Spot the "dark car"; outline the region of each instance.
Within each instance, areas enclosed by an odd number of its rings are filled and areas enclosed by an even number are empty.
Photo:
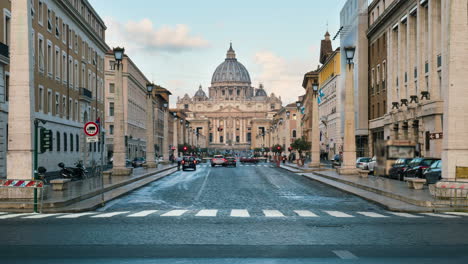
[[[434,184],[441,180],[441,172],[442,162],[443,161],[439,160],[435,162],[430,166],[430,167],[423,172],[423,176],[426,180],[428,185],[429,184]]]
[[[258,163],[259,161],[256,157],[250,156],[252,157],[241,157],[240,160],[241,163]]]
[[[397,159],[396,161],[389,170],[389,177],[393,179],[403,180],[403,178],[404,172],[407,168],[412,159],[410,158],[400,158],[402,159]]]
[[[432,164],[441,159],[435,158],[415,158],[408,164],[408,168],[405,170],[404,175],[406,177],[415,177],[422,178],[423,176],[423,171],[431,166]]]
[[[225,160],[226,158],[226,163],[225,161],[224,166],[232,166],[236,167],[236,158],[234,157],[226,157]]]
[[[142,167],[145,162],[145,159],[142,157],[137,157],[139,158],[134,158],[134,160],[132,162],[132,167],[136,168],[138,167]]]
[[[195,158],[191,156],[184,156],[181,162],[183,172],[184,171],[189,168],[196,170],[196,166],[197,162]]]
[[[333,167],[337,167],[341,166],[341,158],[340,154],[335,154],[334,158],[333,156],[332,165]]]

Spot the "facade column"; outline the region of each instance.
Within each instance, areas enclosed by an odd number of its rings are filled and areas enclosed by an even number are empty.
[[[10,59],[10,84],[8,124],[8,131],[7,172],[7,179],[32,179],[34,167],[33,162],[33,153],[34,147],[33,139],[34,127],[33,122],[35,110],[33,64],[33,57],[32,53],[34,40],[31,37],[31,4],[29,0],[19,0],[11,2],[12,17],[11,20],[11,32]],[[22,198],[23,193],[14,192],[18,190],[10,189],[7,195],[11,198]]]
[[[179,121],[174,118],[173,121],[173,142],[172,144],[175,148],[174,153],[174,157],[177,157],[178,155],[178,139],[177,122]]]
[[[317,93],[312,91],[312,111],[311,115],[312,119],[311,136],[311,162],[309,163],[309,167],[319,167],[320,165],[320,138],[319,119],[318,106],[317,97]],[[353,114],[354,116],[354,112],[353,110]]]
[[[153,98],[152,94],[149,96],[147,96],[147,114],[146,127],[147,125],[146,134],[146,166],[149,168],[156,168],[157,166],[156,162],[155,161],[154,138],[154,117],[153,119],[154,113]]]
[[[226,139],[227,133],[227,120],[225,119],[223,119],[223,144],[225,145],[227,142],[227,137]]]
[[[162,149],[163,147],[163,160],[165,161],[169,161],[169,146],[168,129],[169,125],[168,118],[168,113],[167,109],[164,109],[164,115],[163,140]]]

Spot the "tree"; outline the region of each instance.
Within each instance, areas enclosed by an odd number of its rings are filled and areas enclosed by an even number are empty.
[[[277,154],[281,154],[279,153],[283,152],[283,147],[281,145],[277,144],[273,146],[271,151]]]
[[[299,154],[299,158],[302,162],[302,152],[305,151],[309,150],[311,147],[311,143],[307,141],[302,137],[303,138],[296,139],[291,145],[292,148],[298,151]]]

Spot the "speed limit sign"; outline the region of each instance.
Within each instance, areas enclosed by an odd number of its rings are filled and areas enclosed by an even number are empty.
[[[99,129],[98,125],[94,122],[89,122],[85,124],[84,129],[85,134],[89,137],[93,137],[97,135],[99,133]]]

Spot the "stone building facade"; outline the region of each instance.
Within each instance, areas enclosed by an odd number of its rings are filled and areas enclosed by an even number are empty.
[[[208,96],[203,90],[201,85],[193,97],[187,95],[177,100],[177,108],[185,110],[193,128],[196,132],[207,136],[207,148],[224,149],[250,149],[257,145],[256,138],[257,134],[265,131],[270,125],[273,114],[281,108],[281,98],[275,96],[273,92],[269,97],[261,84],[258,88],[252,87],[249,72],[241,63],[237,61],[235,52],[231,46],[227,53],[226,60],[217,67],[212,77],[211,85],[208,89]]]
[[[8,112],[9,90],[9,64],[10,60],[9,55],[11,16],[11,9],[9,4],[6,0],[0,3],[0,43],[0,178],[6,177],[6,162],[7,142]]]
[[[39,155],[39,166],[45,167],[49,172],[58,170],[57,163],[62,161],[71,167],[75,161],[82,160],[86,165],[100,159],[100,152],[105,150],[101,142],[86,145],[83,130],[84,122],[99,120],[104,123],[104,95],[103,91],[104,77],[104,53],[109,49],[105,42],[105,26],[103,21],[87,1],[32,0],[30,1],[1,1],[0,6],[3,13],[0,27],[13,59],[2,75],[2,82],[7,84],[3,98],[3,110],[9,110],[8,123],[0,122],[0,127],[8,129],[8,156],[7,161],[8,177],[30,177],[32,172],[30,165],[24,166],[32,160],[31,152],[25,154],[24,149],[33,149],[33,120],[38,118],[47,122],[41,126],[53,131],[53,142],[48,152]],[[18,165],[23,166],[25,171],[18,170]],[[28,48],[24,49],[24,42]],[[32,122],[27,124],[26,119]],[[1,169],[0,175],[4,176]]]

